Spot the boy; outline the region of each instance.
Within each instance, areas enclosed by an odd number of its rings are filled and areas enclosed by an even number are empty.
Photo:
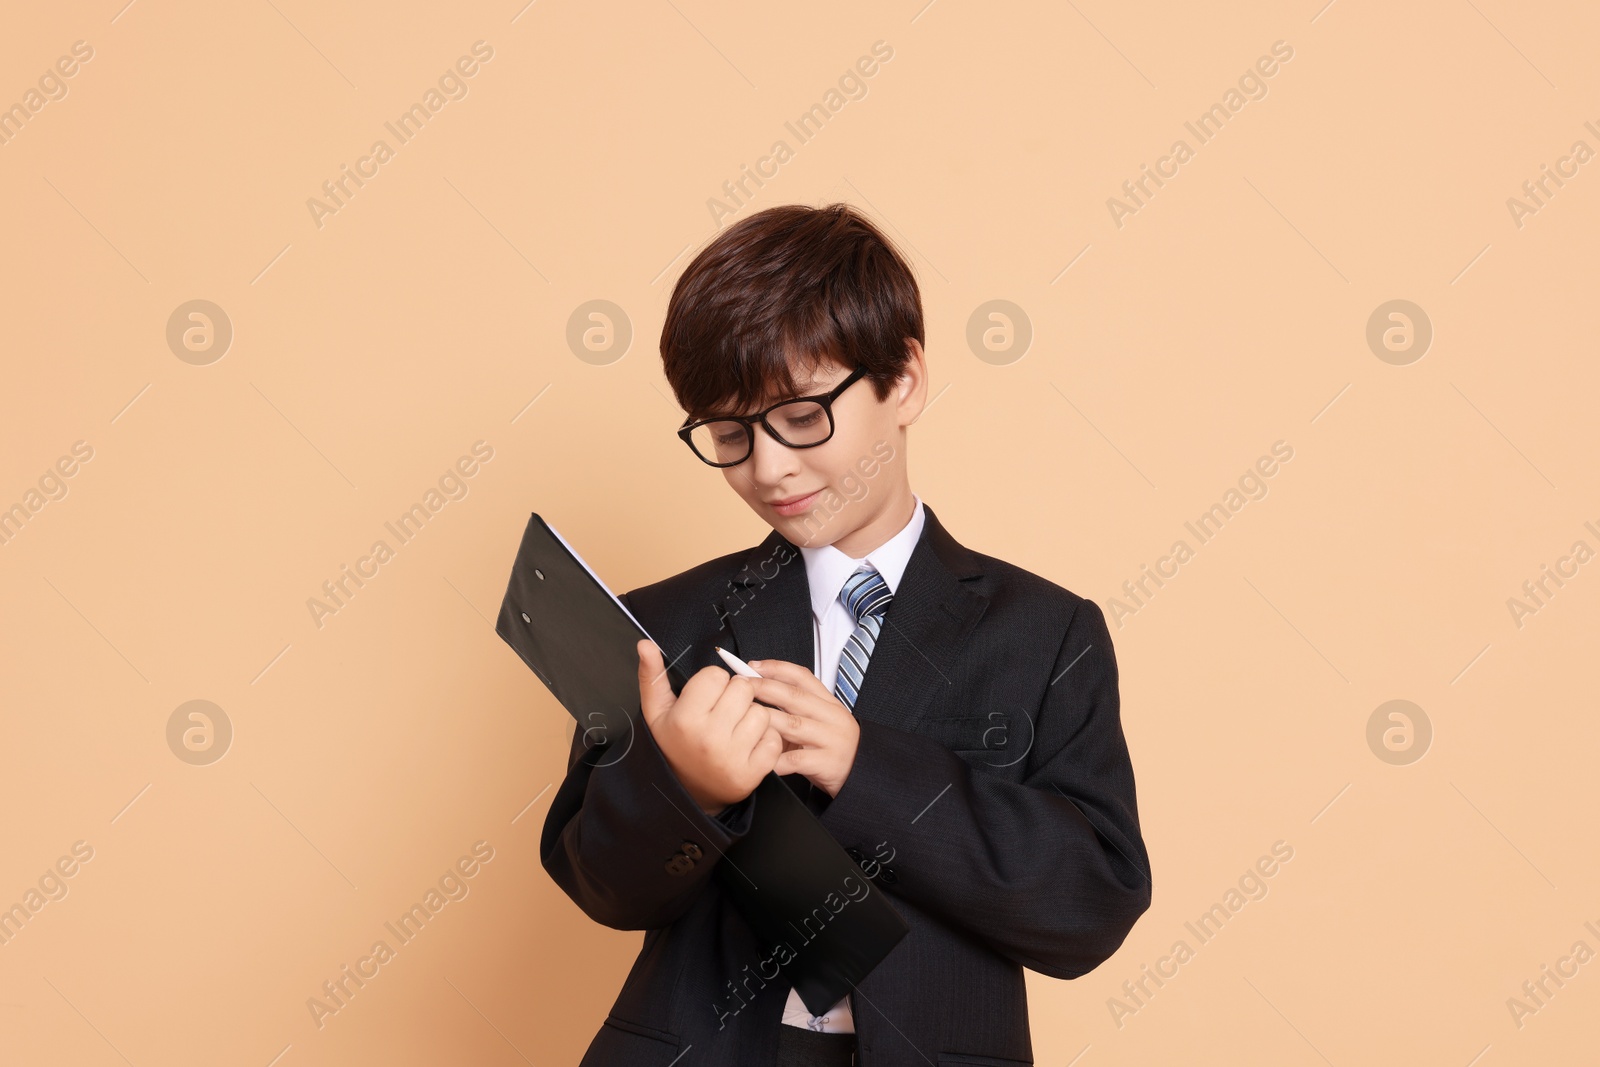
[[[639,641],[639,686],[645,729],[612,745],[575,731],[567,774],[543,826],[543,866],[589,917],[611,928],[646,931],[642,949],[583,1066],[1032,1064],[1023,967],[1065,980],[1085,974],[1113,953],[1150,900],[1149,862],[1138,824],[1134,778],[1120,723],[1117,665],[1099,606],[1043,578],[958,544],[908,484],[907,429],[928,402],[920,292],[906,263],[871,223],[843,204],[817,208],[773,207],[732,225],[694,259],[673,290],[660,341],[666,377],[689,417],[679,434],[773,530],[764,541],[621,597],[658,645]],[[726,849],[749,831],[756,785],[771,771],[797,792],[906,921],[911,931],[852,993],[815,1018],[781,975],[782,948],[759,943],[711,875]],[[718,645],[749,661],[763,679],[731,676],[714,652]],[[670,661],[688,680],[675,693],[665,672]]]

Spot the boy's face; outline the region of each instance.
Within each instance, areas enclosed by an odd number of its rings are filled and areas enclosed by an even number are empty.
[[[833,544],[856,559],[879,546],[910,520],[912,501],[906,462],[905,428],[921,414],[926,398],[926,365],[921,346],[910,340],[912,355],[887,397],[879,401],[868,378],[859,378],[832,402],[834,435],[820,446],[797,449],[784,446],[759,425],[754,429],[752,454],[741,464],[720,469],[729,485],[766,522],[797,546],[817,547]],[[800,397],[825,393],[849,376],[849,369],[830,359],[820,363],[808,381],[804,368],[797,370]],[[769,395],[762,404],[740,412],[745,415],[790,397]]]

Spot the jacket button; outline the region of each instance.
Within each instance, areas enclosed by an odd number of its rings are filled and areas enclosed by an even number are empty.
[[[898,879],[895,871],[889,867],[884,867],[881,872],[881,881],[891,884],[896,883]]]
[[[864,861],[863,855],[859,849],[855,847],[850,847],[846,848],[847,854],[860,866]]]
[[[667,862],[665,866],[667,873],[676,876],[683,874],[694,866],[694,861],[682,853],[675,853]]]
[[[692,841],[685,840],[681,846],[682,853],[692,860],[698,860],[703,855],[702,851],[698,845]]]

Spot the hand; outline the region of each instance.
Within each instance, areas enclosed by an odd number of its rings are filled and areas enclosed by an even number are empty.
[[[769,723],[770,710],[754,702],[757,680],[733,676],[721,667],[707,665],[690,678],[677,696],[673,695],[660,650],[650,641],[641,639],[636,645],[641,706],[647,726],[675,774],[701,809],[712,815],[748,796],[772,769],[783,747],[782,737]]]
[[[778,774],[800,773],[831,797],[836,796],[852,770],[859,744],[860,726],[854,715],[808,668],[782,660],[749,661],[762,676],[755,688],[755,698],[775,708],[769,720],[785,742],[772,770]]]

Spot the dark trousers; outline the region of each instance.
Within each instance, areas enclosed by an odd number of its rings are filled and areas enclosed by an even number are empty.
[[[855,1062],[856,1036],[852,1033],[827,1033],[785,1024],[779,1026],[779,1039],[777,1067],[853,1067]]]

